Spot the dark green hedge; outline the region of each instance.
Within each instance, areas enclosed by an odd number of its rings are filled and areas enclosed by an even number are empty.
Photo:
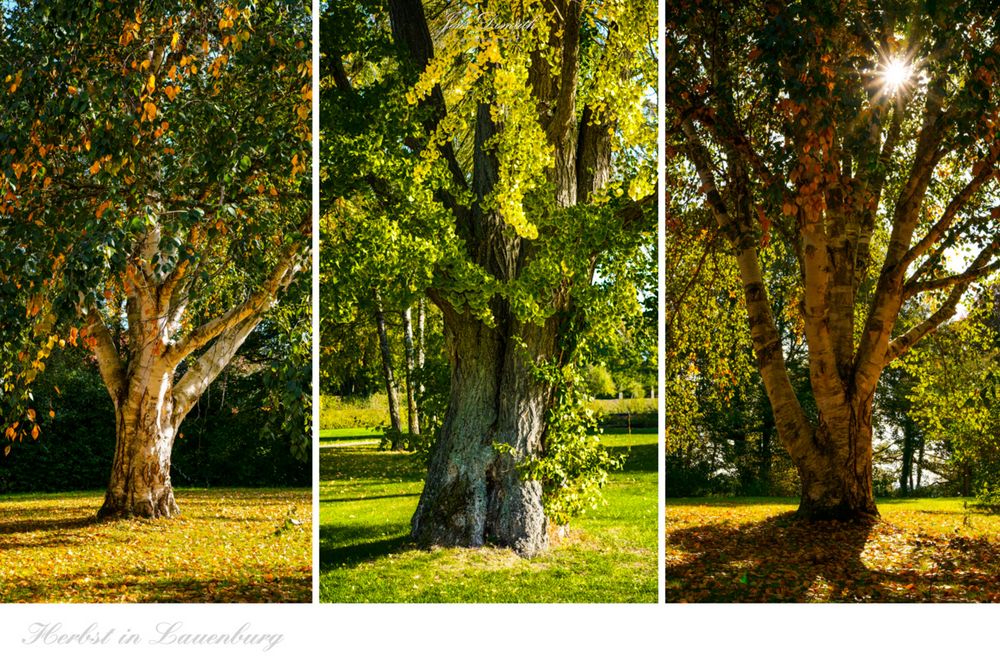
[[[106,485],[114,450],[114,418],[112,404],[93,363],[77,350],[66,349],[54,356],[46,373],[35,388],[35,401],[43,432],[37,441],[14,443],[8,456],[0,455],[0,493],[41,492],[100,489]],[[211,487],[216,486],[311,486],[311,463],[293,457],[287,442],[263,433],[268,419],[261,406],[266,405],[263,372],[243,369],[225,372],[213,385],[181,426],[182,437],[176,439],[172,460],[172,479],[175,486]]]

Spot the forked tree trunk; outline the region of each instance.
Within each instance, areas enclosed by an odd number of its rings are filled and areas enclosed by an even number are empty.
[[[511,327],[489,327],[472,315],[445,314],[446,345],[452,368],[449,406],[431,456],[427,478],[416,512],[412,519],[412,537],[422,545],[477,547],[489,543],[513,548],[523,556],[533,556],[547,548],[547,523],[542,504],[542,484],[525,479],[517,464],[542,452],[545,426],[544,416],[552,401],[552,388],[535,380],[528,366],[550,353],[555,341],[555,326],[518,326],[524,347],[511,343]]]
[[[124,302],[128,325],[127,334],[114,336],[97,309],[90,310],[84,333],[89,338],[103,381],[112,400],[116,417],[116,445],[109,485],[98,518],[169,518],[179,513],[170,478],[170,463],[173,444],[182,420],[239,349],[275,301],[277,293],[288,286],[302,266],[297,246],[291,246],[258,291],[220,315],[181,335],[190,285],[187,261],[179,263],[162,279],[147,270],[160,255],[160,227],[155,224],[137,246],[137,261],[126,274]],[[197,226],[188,239],[199,239]],[[186,367],[182,375],[177,375],[183,361]]]

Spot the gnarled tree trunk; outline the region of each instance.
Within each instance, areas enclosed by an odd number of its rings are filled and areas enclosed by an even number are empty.
[[[802,489],[798,513],[801,517],[814,520],[855,520],[878,517],[872,486],[872,440],[871,405],[858,405],[851,419],[844,423],[822,423],[815,433],[811,449],[821,454],[803,459],[798,466]]]
[[[492,328],[471,315],[445,307],[446,346],[451,366],[450,401],[437,442],[433,448],[425,486],[411,524],[413,538],[423,545],[481,546],[488,542],[513,548],[523,556],[532,556],[547,548],[547,523],[542,504],[542,487],[539,481],[525,479],[517,464],[542,453],[546,412],[551,406],[554,391],[528,371],[531,363],[544,360],[556,345],[555,325],[537,326],[512,323]],[[515,330],[526,344],[518,346],[511,341]]]

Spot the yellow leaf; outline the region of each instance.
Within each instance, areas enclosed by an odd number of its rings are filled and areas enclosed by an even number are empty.
[[[155,74],[150,74],[147,81],[146,86],[146,90],[150,93],[154,92],[156,84]]]
[[[175,86],[165,86],[164,91],[170,101],[173,101],[176,97],[179,91],[179,87]]]
[[[171,49],[176,50],[180,37],[178,32],[174,32],[170,43]]]
[[[39,425],[35,424],[32,429],[31,433],[33,440],[37,440],[40,433]]]
[[[143,106],[144,113],[142,119],[148,121],[152,121],[156,118],[157,108],[152,102],[146,102]]]
[[[67,88],[68,93],[71,95],[76,95],[78,91],[77,87],[70,85]]]
[[[35,421],[36,415],[36,411],[30,408],[27,410],[27,414],[30,421]]]
[[[11,446],[10,445],[6,445],[8,446],[5,446],[4,451],[5,456],[9,455],[11,450]]]
[[[100,160],[96,160],[90,168],[89,171],[91,175],[96,175],[100,171],[101,167]]]
[[[55,418],[56,414],[54,410],[50,409],[49,414],[50,418]]]

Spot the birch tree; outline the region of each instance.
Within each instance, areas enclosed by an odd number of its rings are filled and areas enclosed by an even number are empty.
[[[666,27],[668,126],[672,161],[684,164],[671,187],[673,208],[680,216],[704,206],[712,216],[705,229],[726,239],[738,265],[751,338],[780,439],[798,469],[802,487],[799,513],[811,518],[853,518],[878,516],[872,492],[872,402],[885,367],[959,314],[971,289],[1000,267],[1000,212],[997,78],[1000,74],[1000,43],[995,5],[988,2],[927,3],[893,2],[710,3],[693,0],[670,5]],[[782,243],[797,260],[798,278],[794,293],[807,347],[810,383],[818,414],[811,419],[793,391],[778,330],[761,252],[768,243]],[[911,300],[927,304],[929,315],[904,327],[899,314]]]
[[[5,416],[7,438],[18,442],[38,436],[29,386],[56,345],[82,345],[94,354],[116,413],[116,449],[101,517],[171,517],[179,512],[170,481],[171,449],[181,423],[201,395],[308,262],[310,215],[308,176],[311,84],[308,17],[301,3],[276,0],[237,4],[220,0],[207,3],[161,2],[7,2],[0,54],[0,279],[22,309],[17,319],[4,320],[3,390],[8,405],[22,408]]]

